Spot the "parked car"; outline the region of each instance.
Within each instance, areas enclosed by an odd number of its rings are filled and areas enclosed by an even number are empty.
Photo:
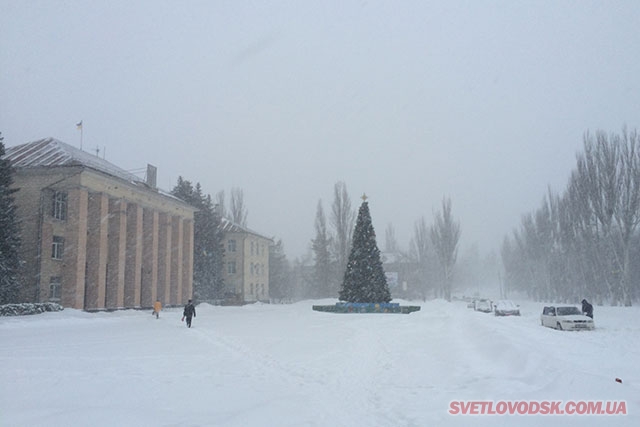
[[[474,310],[482,312],[489,313],[493,311],[493,306],[491,301],[486,299],[479,299],[474,302]]]
[[[519,305],[517,305],[510,300],[499,300],[495,305],[495,311],[494,309],[495,316],[520,316],[520,312]]]
[[[574,306],[561,306],[557,307],[551,306],[543,307],[543,311],[541,315],[541,325],[561,330],[593,330],[595,327],[594,321],[590,318],[582,314],[578,308]]]

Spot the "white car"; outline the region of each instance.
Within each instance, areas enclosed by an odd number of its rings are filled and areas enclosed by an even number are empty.
[[[509,300],[499,300],[495,305],[495,311],[494,309],[495,316],[520,316],[520,310],[518,305]]]
[[[479,299],[474,302],[474,310],[477,311],[488,313],[490,313],[493,309],[491,301],[486,299]]]
[[[561,306],[557,307],[549,306],[544,308],[541,317],[541,325],[561,330],[593,330],[595,327],[594,321],[590,318],[582,314],[578,308],[574,306]]]

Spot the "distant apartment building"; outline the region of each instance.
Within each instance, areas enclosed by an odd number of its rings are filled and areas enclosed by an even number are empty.
[[[225,286],[227,300],[234,300],[240,303],[248,303],[260,301],[269,301],[269,246],[273,240],[256,232],[241,226],[223,217],[221,227],[224,233],[224,244]]]
[[[15,199],[22,237],[21,259],[25,261],[21,272],[22,300],[29,302],[56,301],[67,307],[89,310],[150,307],[157,298],[166,305],[184,304],[192,295],[193,261],[193,221],[195,208],[156,187],[156,168],[149,166],[145,180],[123,170],[105,160],[52,138],[6,148],[6,154],[16,171],[13,187],[18,189]]]

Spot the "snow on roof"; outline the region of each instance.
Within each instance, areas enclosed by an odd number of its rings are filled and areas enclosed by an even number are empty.
[[[222,217],[221,220],[220,227],[223,232],[248,233],[268,240],[274,240],[272,239],[252,230],[242,226],[236,223],[229,219]]]
[[[14,168],[20,168],[51,167],[60,166],[84,166],[119,178],[130,182],[145,183],[143,179],[118,167],[107,161],[99,157],[78,149],[70,145],[51,137],[7,148],[5,158],[9,160]]]
[[[148,187],[145,180],[97,156],[81,150],[54,138],[50,137],[24,144],[6,148],[5,158],[9,160],[14,168],[54,167],[61,166],[84,166],[137,185],[141,184]],[[162,189],[156,188],[157,193],[190,206],[183,200]]]

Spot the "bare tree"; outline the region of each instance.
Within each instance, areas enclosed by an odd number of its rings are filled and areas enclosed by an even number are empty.
[[[637,278],[635,260],[640,249],[640,144],[637,131],[629,133],[624,129],[621,135],[609,134],[599,131],[593,136],[586,132],[584,138],[584,152],[577,155],[577,166],[572,173],[567,188],[562,197],[550,193],[536,213],[524,216],[520,230],[514,233],[514,243],[506,239],[502,252],[508,286],[526,291],[535,298],[556,301],[575,301],[585,297],[600,303],[608,301],[613,304],[631,305],[640,293],[640,282]]]
[[[441,279],[440,296],[445,298],[447,301],[451,301],[453,270],[457,257],[457,251],[460,235],[460,224],[452,218],[451,200],[443,197],[442,206],[442,211],[436,212],[433,225],[430,230],[431,239],[441,268]]]
[[[247,215],[248,213],[244,205],[243,194],[243,190],[239,188],[233,188],[231,194],[231,218],[233,222],[243,227],[247,227]]]
[[[315,223],[316,236],[312,241],[312,249],[314,256],[314,289],[313,296],[324,298],[331,296],[337,296],[337,292],[338,286],[333,277],[331,269],[332,266],[329,249],[331,241],[327,231],[326,220],[321,200],[318,201]]]
[[[423,300],[426,300],[429,287],[429,282],[430,272],[432,265],[432,247],[429,234],[429,230],[423,216],[414,224],[414,235],[411,240],[410,247],[411,256],[416,264],[417,276],[415,280],[418,286],[418,290]]]
[[[214,202],[218,213],[221,217],[225,218],[229,218],[229,214],[226,209],[225,196],[225,192],[226,191],[222,190],[215,194],[215,200]]]
[[[356,217],[355,213],[352,209],[345,182],[337,182],[334,186],[334,201],[332,207],[331,223],[333,227],[332,252],[337,264],[338,282],[342,282],[342,276],[345,272],[351,246],[352,235]]]
[[[398,252],[398,245],[395,233],[395,229],[392,223],[388,223],[387,227],[385,231],[385,252],[394,253]]]
[[[614,219],[617,225],[617,235],[621,251],[620,255],[617,259],[621,272],[621,284],[622,298],[624,305],[631,306],[631,279],[630,260],[631,242],[634,234],[640,224],[640,145],[637,130],[630,134],[624,128],[621,140],[620,159],[621,169],[619,176],[619,194],[614,215]]]

